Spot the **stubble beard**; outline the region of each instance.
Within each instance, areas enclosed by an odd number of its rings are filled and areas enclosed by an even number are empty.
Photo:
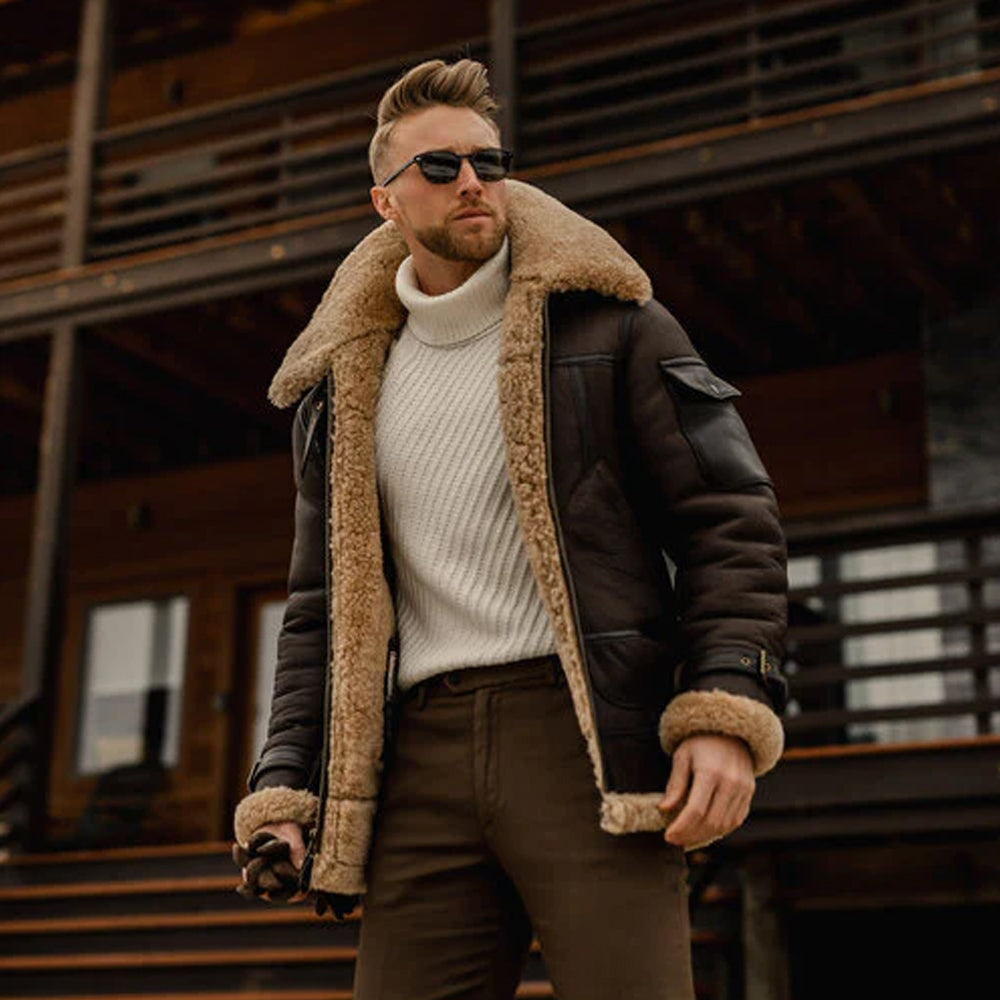
[[[453,232],[448,222],[440,226],[427,227],[414,233],[419,242],[430,252],[443,259],[459,262],[483,262],[490,259],[500,250],[507,233],[506,219],[491,211],[494,225],[463,233]]]

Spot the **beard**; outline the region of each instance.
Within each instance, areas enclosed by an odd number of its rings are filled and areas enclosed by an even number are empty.
[[[426,249],[437,256],[450,261],[467,262],[483,262],[491,258],[500,250],[507,233],[507,223],[505,218],[498,215],[495,210],[485,205],[464,205],[460,211],[466,211],[471,208],[482,209],[492,217],[494,224],[481,226],[466,232],[455,232],[449,227],[450,223],[414,230],[414,236]]]

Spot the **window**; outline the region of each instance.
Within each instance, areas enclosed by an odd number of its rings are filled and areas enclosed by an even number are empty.
[[[251,761],[256,761],[266,739],[276,666],[277,642],[283,619],[286,600],[266,600],[258,606],[255,641],[255,684],[251,733]]]
[[[84,645],[76,769],[82,775],[101,773],[115,767],[143,762],[158,762],[170,768],[178,763],[180,708],[188,634],[189,601],[185,596],[99,604],[88,609]]]

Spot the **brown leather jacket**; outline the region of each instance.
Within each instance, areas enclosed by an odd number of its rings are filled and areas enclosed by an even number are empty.
[[[552,210],[563,228],[579,218],[526,185],[517,185],[511,208],[512,294],[526,299],[523,324],[516,304],[507,310],[499,387],[503,428],[516,505],[535,575],[551,619],[602,799],[602,826],[614,834],[663,826],[654,804],[663,794],[672,748],[693,733],[720,732],[744,739],[760,774],[780,756],[785,682],[779,672],[786,622],[785,548],[772,486],[733,403],[739,391],[709,371],[670,312],[642,293],[641,271],[596,240],[589,222],[576,237],[582,254],[603,251],[611,260],[597,278],[580,278],[578,289],[546,276],[522,279],[537,228],[522,220]],[[392,575],[380,537],[373,475],[371,448],[372,404],[399,315],[389,312],[367,342],[344,322],[341,332],[325,330],[321,357],[315,345],[289,360],[277,397],[286,402],[304,382],[314,385],[299,404],[292,435],[297,494],[287,613],[281,633],[269,734],[237,817],[238,837],[265,821],[287,818],[345,829],[366,824],[374,810],[384,735],[342,707],[348,683],[371,712],[389,713],[393,683]],[[364,833],[349,864],[331,854],[316,887],[345,892],[363,889]],[[372,773],[370,789],[359,795],[349,754]],[[376,583],[388,593],[389,612],[380,612]],[[565,266],[573,275],[587,264],[575,259]]]

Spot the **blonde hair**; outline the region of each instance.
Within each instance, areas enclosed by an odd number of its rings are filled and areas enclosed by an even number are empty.
[[[370,169],[375,182],[379,183],[381,170],[394,127],[403,116],[437,105],[471,108],[498,131],[495,116],[498,106],[490,90],[486,67],[480,62],[466,58],[451,64],[438,60],[426,61],[410,69],[385,92],[378,105],[376,130],[370,142],[368,153]]]

